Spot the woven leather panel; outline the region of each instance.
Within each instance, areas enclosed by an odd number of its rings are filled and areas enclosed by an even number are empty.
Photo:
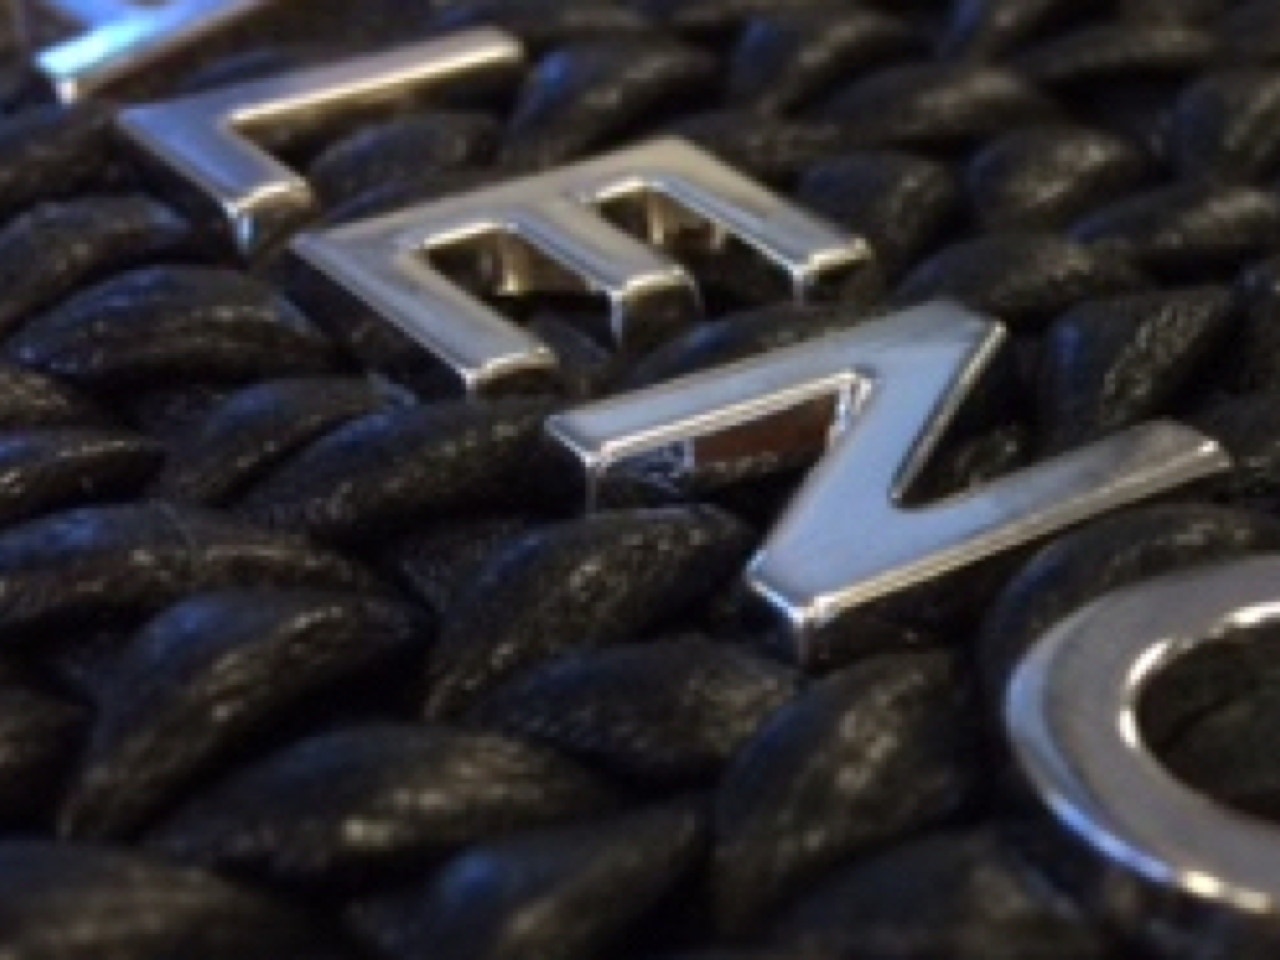
[[[400,0],[289,16],[148,85],[150,95],[197,89],[471,24],[500,23],[535,51],[528,74],[501,95],[392,117],[279,148],[315,185],[332,223],[559,165],[660,132],[678,132],[872,243],[879,268],[819,309],[763,303],[758,271],[734,258],[698,265],[711,310],[704,323],[650,355],[625,361],[583,332],[591,301],[522,302],[522,318],[557,350],[563,377],[529,396],[466,403],[425,395],[398,375],[407,344],[383,330],[357,331],[378,376],[282,296],[271,262],[249,274],[212,241],[213,229],[167,206],[110,135],[110,107],[48,108],[14,83],[0,137],[0,958],[676,958],[1129,958],[1139,956],[1033,864],[1040,833],[1010,775],[994,715],[1010,666],[1046,625],[1107,590],[1163,571],[1280,547],[1280,6],[1271,0],[633,0]],[[931,470],[926,493],[952,492],[1155,416],[1176,416],[1218,438],[1238,459],[1231,475],[1164,502],[1125,511],[886,607],[853,627],[877,653],[813,678],[769,659],[739,616],[735,577],[794,486],[795,477],[733,487],[691,504],[642,489],[633,507],[581,518],[575,489],[539,442],[548,412],[846,327],[878,312],[938,297],[954,298],[1006,321],[1017,339],[1009,377]],[[1192,677],[1152,722],[1170,765],[1223,800],[1268,815],[1280,809],[1275,668],[1261,658]]]

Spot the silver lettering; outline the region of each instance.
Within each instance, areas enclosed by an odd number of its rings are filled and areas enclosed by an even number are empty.
[[[353,311],[390,322],[428,351],[462,390],[476,393],[501,385],[513,375],[552,368],[555,360],[545,346],[442,272],[430,259],[458,249],[469,255],[476,284],[486,292],[509,295],[562,292],[597,295],[607,300],[602,335],[619,349],[635,352],[661,341],[701,311],[695,279],[662,252],[694,233],[713,246],[735,241],[750,248],[780,271],[792,296],[813,297],[870,261],[868,246],[789,205],[735,171],[680,140],[664,140],[470,195],[426,204],[364,222],[299,236],[291,245],[303,298],[313,310]],[[605,210],[636,220],[640,240],[606,220]]]
[[[582,464],[593,499],[599,499],[613,475],[648,457],[677,472],[713,469],[717,446],[794,459],[798,428],[817,463],[746,573],[749,585],[782,625],[789,655],[806,664],[829,659],[819,639],[825,629],[854,609],[1224,468],[1227,456],[1211,441],[1191,429],[1167,422],[1141,426],[932,505],[903,507],[902,496],[922,471],[945,431],[1006,340],[1004,328],[950,304],[934,304],[743,362],[553,417],[548,430]]]
[[[1249,642],[1248,628],[1274,628],[1280,620],[1280,558],[1270,555],[1167,576],[1104,597],[1052,629],[1020,664],[1006,699],[1006,725],[1017,758],[1028,779],[1066,831],[1095,854],[1099,881],[1092,892],[1118,921],[1140,920],[1135,933],[1185,939],[1196,956],[1273,957],[1280,946],[1280,833],[1276,827],[1229,810],[1174,779],[1144,743],[1139,720],[1139,703],[1157,676],[1193,652],[1211,644]]]
[[[346,114],[359,114],[423,95],[454,80],[508,75],[522,63],[520,43],[500,31],[480,29],[318,68],[219,89],[183,99],[126,109],[118,120],[123,135],[178,188],[179,198],[222,217],[239,252],[250,257],[273,245],[307,220],[314,208],[314,197],[308,182],[259,147],[253,139],[307,130]]]
[[[51,0],[25,0],[19,6],[20,30],[27,42],[39,44],[50,29],[70,36],[35,52],[32,64],[59,102],[74,103],[106,91],[177,52],[189,48],[226,27],[268,6],[269,0]]]

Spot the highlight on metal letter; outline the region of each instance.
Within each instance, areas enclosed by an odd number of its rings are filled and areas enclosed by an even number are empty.
[[[65,37],[33,53],[33,67],[61,103],[78,102],[107,91],[172,54],[188,48],[265,7],[274,0],[22,0],[17,5],[20,28],[28,43],[41,43],[47,33]]]
[[[507,76],[516,71],[524,58],[519,42],[499,30],[478,29],[340,63],[218,89],[182,99],[127,109],[118,120],[123,135],[179,190],[179,198],[193,202],[223,218],[238,250],[251,257],[303,224],[314,208],[314,194],[306,181],[253,142],[256,137],[302,132],[347,113],[355,114],[421,96],[452,81]]]
[[[1007,338],[1003,327],[950,304],[934,303],[770,354],[571,411],[549,421],[550,434],[577,458],[595,496],[615,473],[644,458],[663,460],[671,470],[713,468],[718,445],[794,454],[797,433],[786,417],[807,425],[805,436],[817,463],[747,571],[748,584],[781,624],[789,656],[810,664],[826,658],[818,637],[824,629],[858,607],[1225,468],[1227,456],[1214,442],[1188,427],[1161,422],[1143,425],[934,504],[904,508],[901,497],[921,471],[950,423]]]
[[[1145,745],[1139,722],[1139,704],[1157,676],[1175,663],[1210,645],[1250,642],[1249,628],[1274,628],[1280,620],[1280,556],[1263,556],[1171,575],[1110,594],[1056,626],[1034,647],[1016,671],[1005,704],[1006,726],[1018,761],[1037,793],[1070,836],[1083,842],[1099,868],[1088,891],[1118,922],[1141,917],[1136,934],[1160,934],[1166,944],[1180,935],[1197,956],[1269,958],[1280,954],[1280,827],[1226,808],[1175,779]]]
[[[690,240],[714,247],[733,241],[747,246],[778,271],[793,297],[812,298],[870,260],[867,244],[807,214],[689,144],[675,139],[658,141],[537,176],[334,229],[301,234],[292,244],[293,258],[303,277],[301,295],[312,310],[354,311],[391,322],[440,361],[461,390],[482,391],[514,375],[555,366],[547,347],[482,300],[482,294],[572,293],[605,299],[600,336],[621,350],[638,350],[655,345],[701,312],[695,279],[667,252]],[[434,262],[451,255],[467,260],[470,285],[458,284]],[[630,233],[608,219],[610,213],[635,227]]]

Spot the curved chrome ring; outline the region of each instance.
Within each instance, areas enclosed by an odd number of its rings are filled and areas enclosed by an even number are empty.
[[[1280,622],[1280,556],[1267,556],[1166,577],[1103,598],[1050,631],[1018,668],[1006,700],[1006,724],[1016,756],[1029,780],[1061,824],[1105,861],[1113,875],[1138,881],[1165,901],[1178,900],[1177,921],[1190,921],[1187,904],[1211,908],[1217,932],[1226,912],[1249,927],[1280,923],[1280,829],[1218,804],[1175,779],[1143,744],[1136,715],[1141,696],[1156,675],[1198,647],[1242,636],[1238,630]]]

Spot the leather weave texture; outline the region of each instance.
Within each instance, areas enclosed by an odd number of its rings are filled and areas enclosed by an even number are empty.
[[[112,132],[113,104],[43,105],[14,74],[0,121],[0,960],[1129,960],[1146,957],[1041,866],[1042,827],[1013,773],[996,716],[1011,667],[1048,625],[1112,588],[1196,564],[1280,549],[1280,2],[1255,0],[319,0],[312,10],[150,79],[149,97],[171,96],[469,26],[496,23],[526,42],[530,66],[505,89],[344,124],[276,151],[313,183],[330,224],[535,173],[661,134],[679,134],[871,243],[877,264],[821,306],[781,304],[741,250],[692,264],[706,296],[707,318],[647,355],[623,358],[590,334],[591,298],[530,299],[502,305],[555,349],[560,375],[520,396],[466,401],[434,394],[402,373],[408,344],[385,328],[353,331],[370,366],[285,296],[277,262],[246,268],[217,242],[215,228],[172,207]],[[1236,459],[1231,473],[1160,501],[1121,511],[884,605],[858,623],[860,657],[814,677],[772,657],[743,614],[738,575],[797,485],[796,470],[688,497],[638,483],[633,500],[590,515],[542,433],[548,414],[851,326],[875,315],[944,296],[993,315],[1014,334],[1008,363],[922,479],[921,496],[952,493],[1154,417],[1175,417],[1219,440]],[[1280,817],[1280,663],[1253,655],[1184,678],[1152,707],[1149,729],[1169,767],[1225,804]]]

